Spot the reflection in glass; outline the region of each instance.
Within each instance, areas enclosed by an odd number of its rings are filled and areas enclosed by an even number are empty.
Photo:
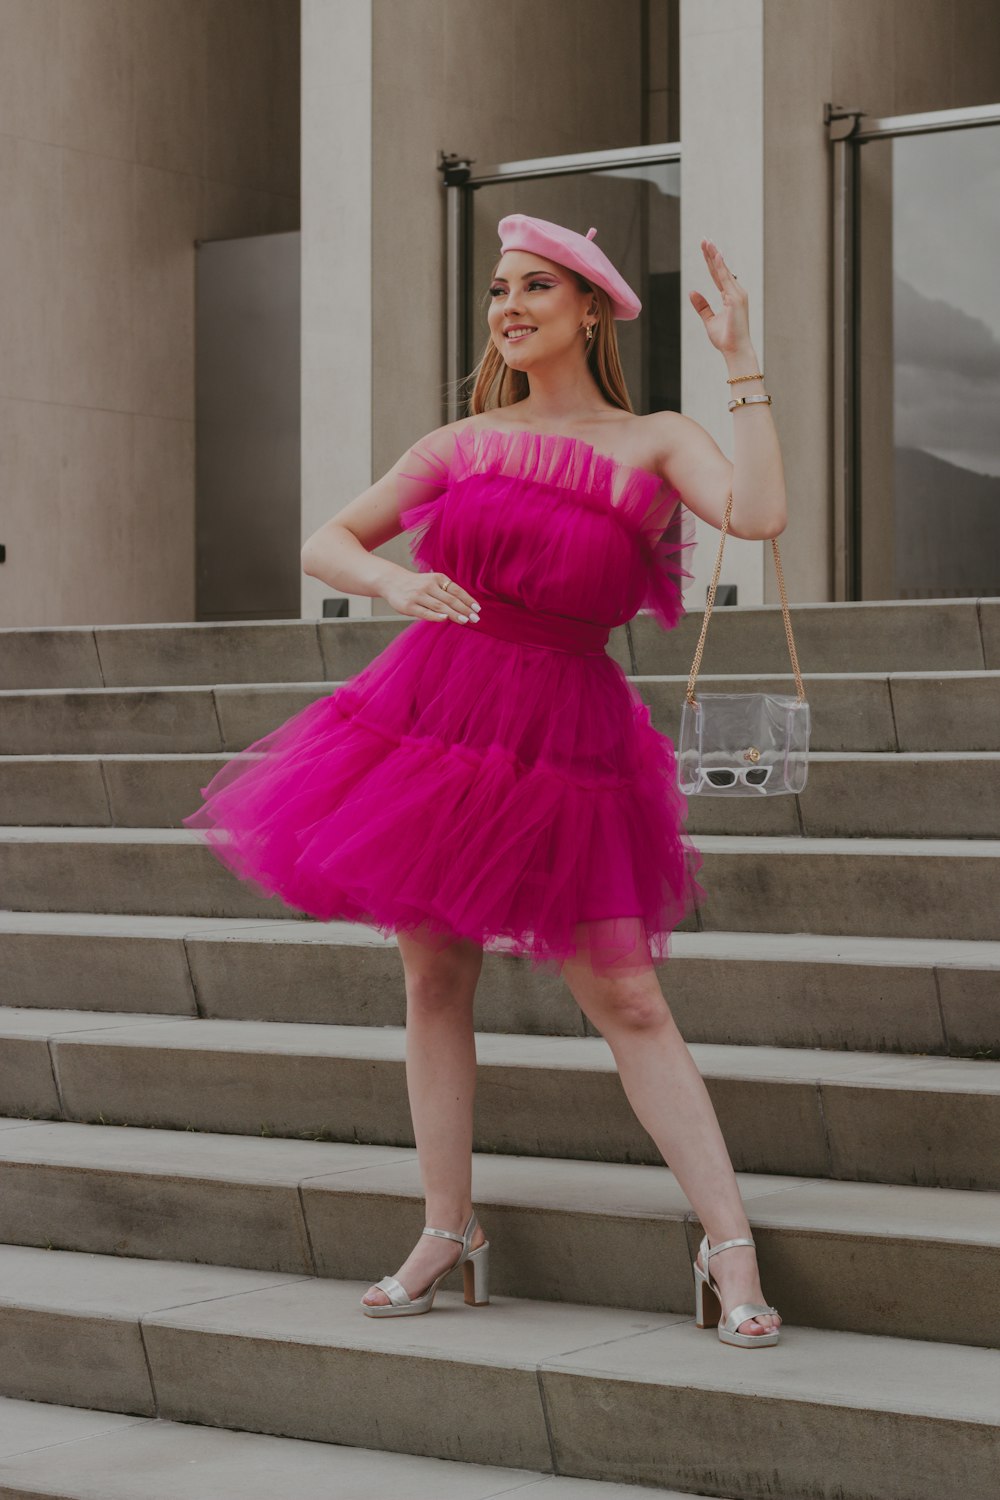
[[[861,146],[858,215],[860,514],[862,599],[1000,595],[1000,287],[993,253],[1000,238],[1000,126],[987,126],[870,141]]]

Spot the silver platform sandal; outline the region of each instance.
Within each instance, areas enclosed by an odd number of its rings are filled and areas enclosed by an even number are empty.
[[[777,1328],[758,1335],[742,1334],[736,1331],[741,1323],[760,1314],[777,1314],[778,1310],[770,1305],[745,1303],[735,1307],[723,1322],[721,1292],[710,1273],[710,1257],[730,1247],[742,1245],[755,1246],[753,1238],[738,1238],[725,1241],[710,1248],[707,1233],[703,1238],[699,1250],[705,1269],[700,1268],[696,1258],[692,1263],[695,1281],[695,1302],[696,1324],[699,1328],[717,1326],[720,1342],[740,1347],[777,1345],[781,1329]]]
[[[422,1314],[431,1310],[436,1292],[442,1281],[461,1265],[463,1269],[465,1303],[474,1307],[489,1303],[488,1281],[489,1275],[489,1240],[474,1250],[469,1249],[478,1224],[477,1216],[474,1210],[462,1234],[429,1227],[423,1229],[421,1234],[459,1241],[463,1247],[459,1258],[442,1272],[420,1296],[412,1299],[398,1280],[392,1276],[386,1276],[376,1283],[377,1288],[385,1292],[390,1303],[372,1305],[360,1303],[365,1315],[378,1317]]]

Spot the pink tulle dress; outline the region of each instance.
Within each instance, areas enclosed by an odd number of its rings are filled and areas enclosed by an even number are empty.
[[[645,607],[669,630],[680,620],[695,519],[661,477],[610,458],[581,439],[472,425],[448,430],[448,457],[416,447],[403,522],[418,569],[443,571],[482,604],[479,623],[413,619],[369,665],[228,761],[202,789],[203,805],[183,819],[240,878],[305,915],[364,923],[386,935],[404,929],[435,948],[461,937],[557,971],[569,956],[585,957],[599,974],[633,970],[668,956],[671,931],[706,898],[698,877],[703,858],[684,830],[688,803],[677,785],[673,742],[653,727],[649,710],[606,647],[609,632]]]

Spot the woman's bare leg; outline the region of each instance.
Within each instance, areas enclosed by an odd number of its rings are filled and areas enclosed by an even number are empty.
[[[652,963],[617,977],[596,975],[587,957],[576,956],[565,962],[562,972],[578,1004],[611,1047],[626,1095],[643,1127],[648,1131],[696,1212],[712,1246],[730,1238],[751,1237],[751,1231],[725,1141],[703,1079],[669,1009]],[[766,1302],[761,1289],[754,1247],[738,1245],[711,1259],[710,1270],[722,1293],[723,1315],[742,1302]],[[754,1335],[781,1325],[780,1315],[763,1315],[740,1323],[738,1332]]]
[[[406,1079],[425,1202],[425,1224],[462,1233],[471,1213],[471,1161],[476,1061],[473,1021],[473,1001],[483,962],[483,948],[463,938],[442,949],[402,931],[396,936],[404,965],[406,996]],[[442,1270],[457,1261],[461,1249],[456,1242],[422,1235],[408,1258],[395,1275],[412,1298],[421,1295]],[[373,1306],[390,1301],[383,1291],[374,1286],[362,1300]],[[480,1227],[471,1242],[474,1248],[487,1238]]]

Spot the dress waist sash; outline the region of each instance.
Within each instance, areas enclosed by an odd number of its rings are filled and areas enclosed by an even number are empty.
[[[478,632],[521,644],[535,645],[580,654],[603,654],[610,637],[610,628],[598,623],[530,610],[520,605],[487,598],[481,600],[481,614],[478,622],[470,622],[464,628],[471,633]]]

